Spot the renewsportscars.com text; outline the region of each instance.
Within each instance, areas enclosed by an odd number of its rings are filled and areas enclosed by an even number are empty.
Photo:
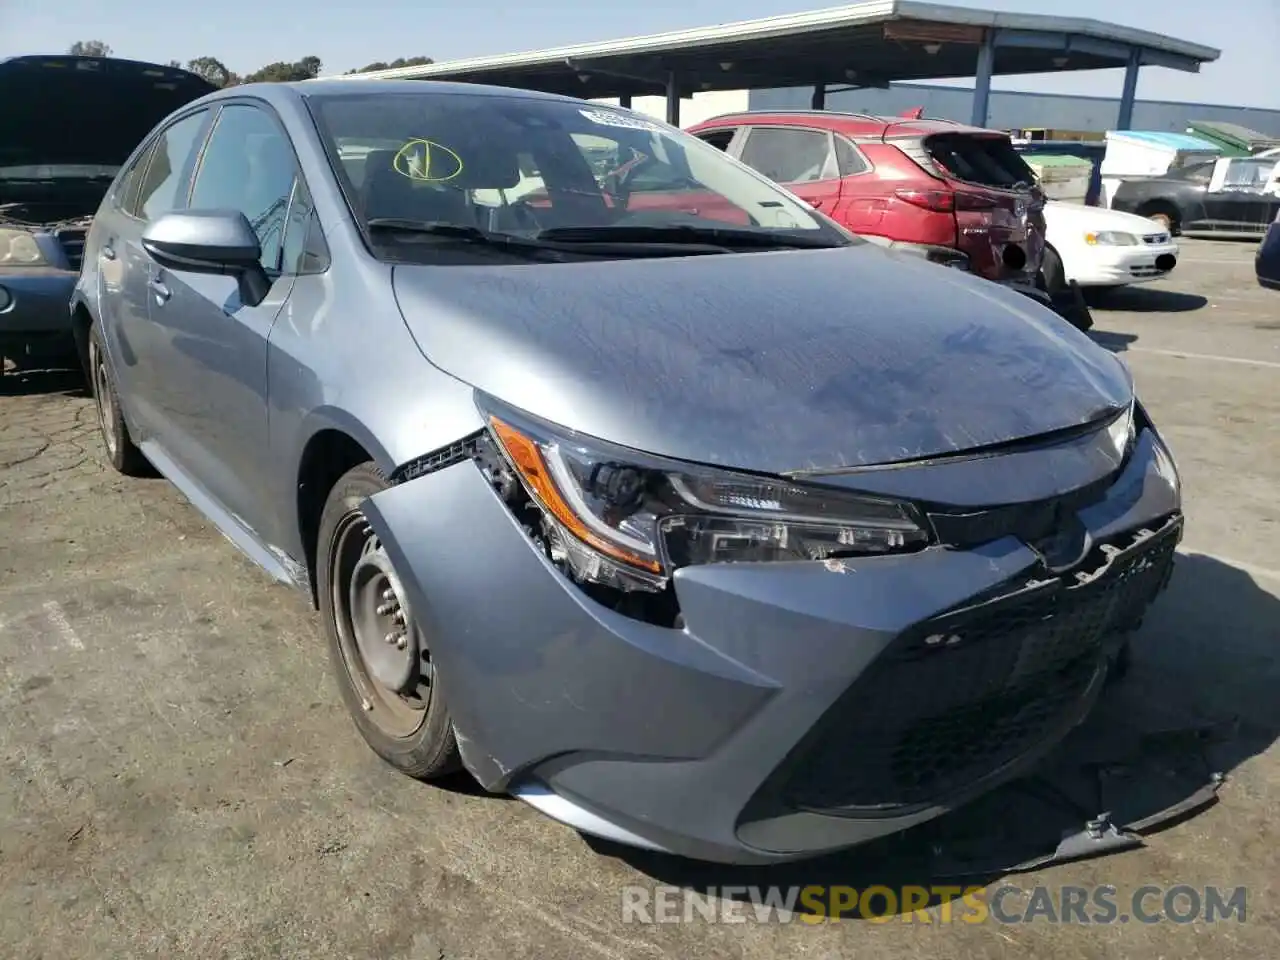
[[[1144,885],[1124,893],[1112,885],[1021,888],[1008,884],[993,887],[969,886],[871,886],[713,887],[698,891],[675,886],[627,886],[620,897],[624,923],[819,923],[854,919],[882,923],[965,924],[997,923],[1009,925],[1035,923],[1096,925],[1213,922],[1246,922],[1246,888]]]

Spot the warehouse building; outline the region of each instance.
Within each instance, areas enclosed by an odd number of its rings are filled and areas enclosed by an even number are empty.
[[[999,129],[1043,128],[1101,133],[1115,128],[1120,104],[1119,98],[1094,97],[993,90],[990,94],[987,125]],[[970,117],[973,89],[925,84],[900,83],[885,89],[865,89],[827,94],[826,106],[830,109],[881,115],[894,115],[922,106],[926,116],[967,122]],[[1227,105],[1148,100],[1135,101],[1131,128],[1138,130],[1185,133],[1189,121],[1207,120],[1232,123],[1274,136],[1280,136],[1280,111]],[[811,97],[804,89],[774,89],[739,93],[738,99],[725,98],[734,104],[728,110],[741,109],[744,102],[752,109],[808,108]]]

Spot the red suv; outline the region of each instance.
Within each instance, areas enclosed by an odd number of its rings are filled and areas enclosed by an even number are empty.
[[[941,254],[931,259],[955,259],[954,250],[963,254],[970,272],[995,281],[1035,287],[1044,249],[1043,197],[1033,172],[1013,148],[1007,134],[940,120],[918,120],[822,111],[746,112],[721,116],[690,127],[688,132],[715,146],[778,183],[852,231]]]

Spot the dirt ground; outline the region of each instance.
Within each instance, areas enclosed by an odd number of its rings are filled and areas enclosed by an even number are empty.
[[[1172,278],[1099,301],[1097,337],[1131,364],[1148,407],[1175,449],[1186,487],[1188,527],[1175,578],[1138,637],[1133,675],[1120,686],[1202,718],[1238,715],[1241,729],[1217,761],[1227,777],[1217,804],[1150,838],[1143,849],[1012,877],[1018,887],[1112,884],[1124,899],[1142,885],[1247,888],[1245,922],[1069,924],[932,922],[722,923],[707,920],[651,925],[622,922],[624,885],[887,883],[864,855],[752,874],[643,858],[590,842],[516,801],[409,781],[367,751],[343,712],[311,611],[246,561],[162,480],[125,481],[103,468],[92,406],[67,374],[33,372],[4,378],[0,396],[0,956],[17,958],[232,957],[383,958],[603,958],[946,957],[1160,958],[1280,956],[1280,695],[1280,295],[1260,290],[1252,280],[1252,245],[1188,241]]]

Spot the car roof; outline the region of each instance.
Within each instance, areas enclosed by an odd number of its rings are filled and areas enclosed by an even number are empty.
[[[442,94],[507,97],[573,102],[587,102],[579,99],[558,94],[508,87],[452,81],[410,80],[378,80],[351,78],[325,78],[270,85],[290,88],[298,94],[309,99],[321,99],[354,95],[425,94]]]
[[[713,127],[749,124],[790,125],[828,129],[853,137],[921,137],[942,133],[965,133],[1004,134],[1000,131],[984,129],[941,118],[917,119],[825,110],[748,110],[713,117],[691,126],[690,129],[709,129]]]

